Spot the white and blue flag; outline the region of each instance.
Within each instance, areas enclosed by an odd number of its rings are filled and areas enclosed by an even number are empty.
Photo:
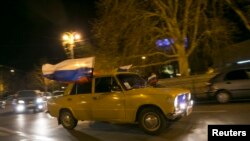
[[[132,66],[132,64],[129,65],[123,66],[122,66],[117,69],[118,72],[127,72]]]
[[[84,78],[89,77],[90,77],[93,75],[93,71],[95,58],[93,57],[87,57],[89,58],[70,59],[65,60],[59,63],[54,65],[50,64],[45,64],[42,66],[42,70],[43,76],[49,79],[57,81],[62,81],[66,82],[79,81]]]

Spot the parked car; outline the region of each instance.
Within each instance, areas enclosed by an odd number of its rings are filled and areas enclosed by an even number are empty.
[[[48,92],[43,92],[43,94],[42,94],[44,97],[46,101],[52,97],[52,92],[50,92],[46,91]]]
[[[35,112],[39,111],[43,111],[46,105],[45,106],[45,102],[41,92],[36,90],[20,90],[22,91],[18,91],[12,98],[12,110],[17,113],[23,112],[28,110],[30,109],[34,111]]]
[[[57,97],[62,96],[64,92],[65,91],[55,90],[57,91],[49,92],[44,92],[43,95],[46,99],[46,100],[50,99],[54,97],[54,98]]]
[[[58,97],[63,95],[64,93],[64,91],[56,90],[57,91],[53,91],[52,94],[53,97]]]
[[[145,133],[153,135],[159,134],[163,130],[166,128],[170,120],[187,116],[192,112],[193,102],[191,98],[190,90],[178,88],[157,88],[146,85],[146,81],[136,73],[124,72],[118,72],[108,75],[99,75],[95,76],[84,83],[70,83],[67,88],[63,96],[55,98],[49,99],[47,104],[48,108],[48,113],[53,117],[57,117],[58,123],[67,129],[73,129],[77,126],[78,120],[106,121],[111,122],[138,123]]]
[[[0,93],[0,109],[5,109],[6,107],[6,102],[7,98],[11,93],[7,91]]]
[[[230,68],[222,70],[222,71],[209,80],[208,85],[208,96],[214,98],[220,103],[227,103],[231,101],[231,100],[242,99],[246,99],[250,98],[250,67],[240,67],[236,68]]]
[[[4,99],[0,99],[0,109],[5,109],[6,104],[6,100]]]

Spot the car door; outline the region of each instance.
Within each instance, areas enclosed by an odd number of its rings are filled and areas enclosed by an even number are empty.
[[[89,82],[81,83],[75,83],[69,95],[68,95],[61,97],[57,98],[59,99],[63,99],[63,105],[66,107],[71,109],[74,114],[75,117],[79,120],[90,120],[92,119],[91,106],[92,98],[91,94],[92,86],[92,81],[87,81]]]
[[[125,105],[124,99],[124,95],[120,87],[114,78],[115,77],[98,77],[100,78],[95,78],[95,85],[93,97],[92,110],[92,114],[94,119],[96,120],[115,121],[119,121],[124,119],[125,117],[125,112],[124,107],[125,109],[124,103]]]
[[[234,70],[227,73],[225,77],[224,85],[225,89],[229,90],[233,97],[236,98],[241,98],[250,97],[250,76],[249,78],[250,73],[250,69],[240,69],[238,70]]]

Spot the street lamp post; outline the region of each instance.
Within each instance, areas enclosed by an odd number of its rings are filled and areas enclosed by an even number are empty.
[[[81,41],[81,37],[80,34],[79,34],[76,32],[65,32],[62,37],[63,41],[63,46],[68,46],[68,48],[70,52],[70,58],[73,59],[74,59],[74,51],[75,43]]]
[[[144,67],[146,59],[146,56],[142,56],[141,59],[142,59],[142,63],[143,71],[144,75],[146,75],[145,65]]]

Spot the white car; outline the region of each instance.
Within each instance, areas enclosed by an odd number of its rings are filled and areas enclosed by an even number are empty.
[[[36,90],[21,90],[16,93],[12,99],[12,110],[17,113],[24,112],[30,109],[34,111],[35,112],[39,111],[43,111],[46,107],[46,104],[43,97],[41,92]]]

